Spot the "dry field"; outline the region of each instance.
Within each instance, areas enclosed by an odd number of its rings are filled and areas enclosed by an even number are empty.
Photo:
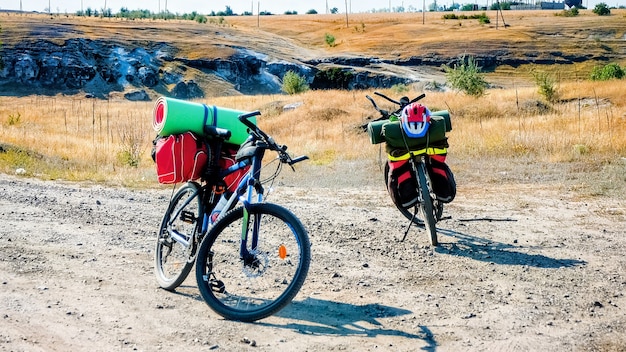
[[[609,195],[614,191],[623,192],[623,184],[614,182],[621,178],[626,146],[626,108],[622,96],[623,88],[616,82],[570,82],[561,84],[562,102],[542,109],[541,98],[534,87],[489,90],[486,96],[476,99],[452,92],[428,92],[423,102],[433,110],[448,109],[453,113],[453,130],[449,137],[451,162],[456,163],[457,172],[472,174],[476,160],[496,165],[509,164],[524,178],[529,171],[524,168],[535,163],[557,164],[573,171],[574,178],[595,186],[582,188],[587,192]],[[0,153],[0,167],[3,172],[12,174],[18,169],[24,169],[25,174],[47,179],[88,180],[128,186],[153,186],[155,177],[149,153],[154,135],[151,125],[153,104],[128,102],[120,99],[101,100],[87,99],[80,96],[32,97],[0,97],[0,138],[8,152]],[[312,159],[309,167],[323,173],[353,162],[363,163],[365,175],[376,177],[380,156],[379,147],[370,145],[367,135],[357,128],[376,114],[365,97],[371,91],[310,91],[298,96],[248,96],[207,98],[202,102],[246,111],[261,110],[260,125],[295,152],[308,154]],[[298,109],[284,112],[281,107],[294,103],[303,103]],[[414,96],[422,92],[415,90],[404,94]],[[600,177],[589,179],[589,172]],[[399,93],[384,91],[393,97]],[[541,168],[533,172],[541,173],[546,170]]]

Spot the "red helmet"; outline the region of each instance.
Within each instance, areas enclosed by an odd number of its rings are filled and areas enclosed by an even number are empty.
[[[430,111],[424,106],[418,103],[411,103],[404,108],[400,118],[403,130],[409,138],[418,138],[422,137],[427,133],[430,122]]]

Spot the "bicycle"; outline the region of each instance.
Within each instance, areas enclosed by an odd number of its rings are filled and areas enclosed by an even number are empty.
[[[280,173],[284,164],[291,166],[309,158],[305,155],[293,159],[287,152],[287,146],[277,144],[272,138],[248,119],[261,114],[256,112],[240,115],[239,120],[248,128],[250,135],[238,150],[235,164],[223,170],[219,170],[218,157],[211,158],[200,182],[191,181],[182,186],[173,197],[160,226],[155,259],[155,270],[158,282],[162,288],[172,291],[185,281],[195,262],[196,268],[196,281],[201,294],[207,305],[218,314],[230,320],[251,321],[262,319],[275,313],[291,302],[302,286],[307,275],[310,262],[310,241],[306,230],[298,218],[289,210],[281,206],[266,202],[266,191],[263,185],[273,181]],[[213,155],[219,156],[225,140],[229,139],[230,131],[214,127],[205,126],[206,143],[212,145]],[[277,152],[277,169],[266,179],[261,180],[262,161],[267,150]],[[246,169],[233,192],[225,190],[223,178]]]
[[[385,123],[399,120],[402,112],[406,107],[424,98],[425,93],[411,100],[406,96],[397,101],[376,91],[375,94],[399,106],[397,110],[391,112],[379,108],[373,98],[368,95],[365,96],[382,116],[366,125],[373,143],[387,142],[388,159],[384,169],[384,182],[389,192],[389,181],[390,163],[395,161],[408,160],[415,184],[416,197],[414,202],[403,204],[394,200],[394,204],[403,216],[411,221],[401,241],[405,240],[412,224],[424,227],[429,238],[431,245],[438,246],[436,223],[443,219],[444,201],[451,201],[451,199],[444,200],[435,193],[431,176],[432,165],[434,155],[447,153],[447,142],[431,145],[427,135],[425,143],[418,145],[409,145],[409,140],[405,133],[400,130],[401,142],[391,146],[388,139],[382,135],[382,130],[376,130],[382,128]],[[446,126],[444,133],[448,131]]]

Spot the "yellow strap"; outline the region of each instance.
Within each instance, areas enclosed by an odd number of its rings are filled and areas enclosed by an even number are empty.
[[[394,161],[408,160],[412,155],[414,156],[425,155],[423,154],[431,155],[435,155],[446,154],[447,152],[447,148],[425,148],[423,149],[414,151],[410,151],[410,152],[397,157],[389,154],[387,155],[389,160]]]

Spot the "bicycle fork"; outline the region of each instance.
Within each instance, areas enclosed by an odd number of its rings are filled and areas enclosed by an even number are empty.
[[[410,160],[411,167],[413,174],[416,178],[418,194],[418,202],[414,208],[413,215],[411,219],[403,237],[401,241],[405,241],[407,235],[410,230],[412,225],[419,210],[420,205],[423,203],[426,196],[431,197],[431,194],[426,195],[422,193],[422,188],[420,183],[422,178],[419,177],[419,173],[423,173],[425,177],[424,178],[427,183],[427,188],[430,192],[431,189],[430,180],[425,164],[426,162],[424,156],[419,156],[420,160],[416,161],[414,156]]]

